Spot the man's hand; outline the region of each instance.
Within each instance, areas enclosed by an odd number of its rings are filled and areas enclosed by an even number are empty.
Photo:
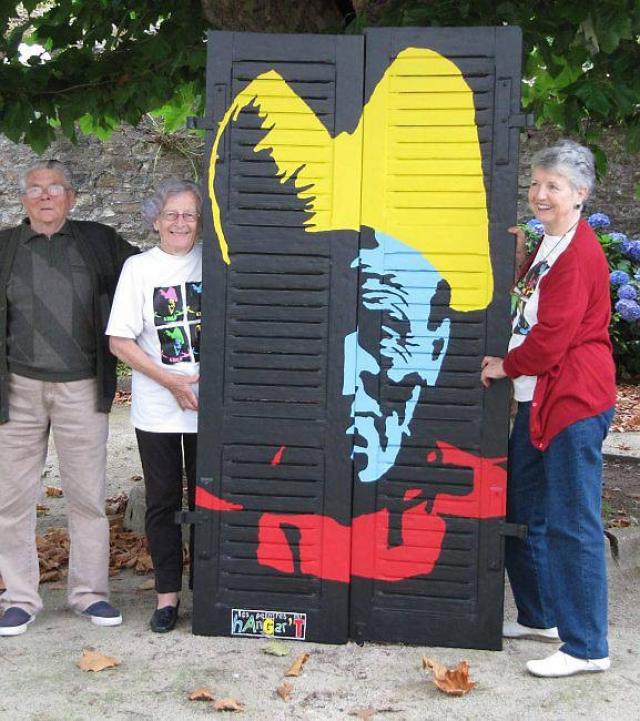
[[[484,387],[490,387],[492,380],[502,379],[506,377],[503,365],[503,358],[490,356],[485,356],[482,361],[481,366],[482,370],[481,375],[481,381]]]
[[[188,375],[170,374],[170,377],[166,379],[164,385],[173,395],[182,410],[198,410],[198,399],[194,391],[192,386],[198,383],[199,379],[199,375]]]

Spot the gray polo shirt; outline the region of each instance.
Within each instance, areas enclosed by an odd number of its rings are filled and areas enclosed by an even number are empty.
[[[10,372],[36,379],[57,382],[65,382],[90,378],[96,375],[96,355],[93,304],[93,290],[90,272],[77,247],[68,223],[50,237],[33,231],[27,220],[22,225],[20,238],[7,288],[8,312],[8,331],[7,340],[8,364]]]

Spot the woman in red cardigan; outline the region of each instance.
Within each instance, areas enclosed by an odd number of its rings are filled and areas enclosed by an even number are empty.
[[[484,357],[481,380],[486,387],[495,379],[511,377],[518,408],[510,440],[507,514],[509,521],[529,526],[527,539],[508,539],[505,562],[518,611],[518,621],[504,626],[504,636],[562,643],[560,649],[547,658],[527,662],[527,670],[536,676],[553,677],[608,670],[610,664],[607,641],[607,585],[604,538],[601,518],[602,444],[609,427],[616,398],[615,370],[608,330],[610,315],[609,276],[607,261],[595,235],[579,214],[592,188],[595,176],[592,152],[574,142],[565,140],[537,153],[532,160],[532,177],[528,198],[532,212],[544,226],[545,236],[523,265],[512,292],[512,333],[506,358]]]

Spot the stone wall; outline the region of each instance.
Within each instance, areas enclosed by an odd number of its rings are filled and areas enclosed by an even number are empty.
[[[144,226],[140,213],[141,202],[149,195],[157,181],[171,175],[194,179],[201,169],[202,143],[196,140],[198,157],[193,160],[194,148],[179,139],[171,139],[154,128],[150,122],[135,128],[127,127],[114,133],[108,141],[102,142],[92,137],[81,136],[76,146],[64,138],[55,142],[41,158],[60,160],[68,164],[73,173],[77,190],[77,201],[71,216],[78,219],[104,222],[118,229],[125,238],[143,247],[154,244],[156,235]],[[16,224],[23,216],[18,190],[19,179],[23,171],[39,159],[31,149],[23,145],[16,145],[0,134],[0,228]]]
[[[607,154],[609,165],[607,175],[598,182],[592,195],[588,200],[585,211],[587,215],[596,212],[605,212],[612,219],[612,229],[626,233],[631,236],[640,236],[640,201],[634,197],[634,189],[640,182],[640,153],[630,154],[624,149],[624,135],[620,130],[610,130],[605,135],[601,144]],[[521,134],[518,215],[519,221],[532,217],[528,209],[526,200],[530,158],[536,151],[560,137],[556,132],[546,130],[530,130]]]
[[[65,139],[58,140],[45,154],[44,158],[55,158],[68,162],[76,178],[78,197],[73,217],[97,220],[113,225],[129,240],[143,247],[153,244],[155,235],[143,226],[140,216],[140,205],[158,180],[170,175],[195,179],[202,169],[202,143],[187,136],[166,136],[151,121],[136,128],[123,128],[103,143],[92,137],[81,137],[76,146]],[[620,132],[609,132],[604,142],[609,158],[609,172],[588,203],[587,212],[603,211],[610,216],[616,229],[634,236],[640,235],[640,202],[634,198],[634,187],[640,183],[640,154],[630,155],[624,149]],[[14,144],[0,135],[0,229],[21,221],[22,213],[17,188],[20,175],[38,157],[27,147]],[[551,131],[530,130],[521,134],[521,163],[518,216],[521,221],[531,217],[526,205],[529,160],[533,152],[558,137]]]

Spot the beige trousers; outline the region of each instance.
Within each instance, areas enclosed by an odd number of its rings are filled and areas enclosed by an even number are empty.
[[[42,472],[46,458],[50,429],[59,458],[61,481],[67,505],[70,548],[68,583],[68,601],[71,607],[81,611],[94,602],[108,599],[109,527],[105,512],[106,445],[108,434],[108,415],[96,411],[96,379],[61,383],[45,382],[11,374],[9,387],[10,421],[0,425],[0,572],[7,590],[0,597],[2,607],[16,606],[34,615],[42,609],[42,601],[38,592],[39,568],[35,539],[36,527],[36,505],[42,491]]]

